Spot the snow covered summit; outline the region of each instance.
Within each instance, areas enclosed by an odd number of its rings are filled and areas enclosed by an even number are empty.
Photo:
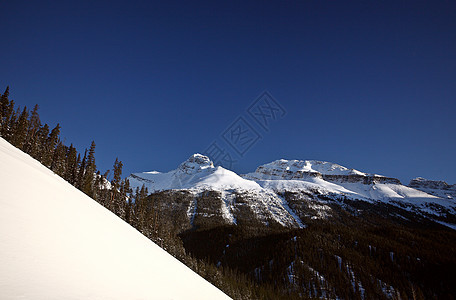
[[[206,156],[199,154],[194,154],[185,161],[179,165],[177,169],[164,173],[154,171],[150,172],[136,173],[131,174],[129,178],[130,184],[133,188],[140,187],[144,184],[150,192],[154,191],[183,189],[204,190],[204,189],[221,190],[235,189],[244,190],[261,190],[260,186],[254,182],[243,178],[231,171],[219,166],[215,167],[212,161]]]
[[[192,174],[203,171],[204,170],[209,169],[209,170],[214,168],[214,165],[212,161],[206,156],[196,153],[198,154],[194,154],[188,159],[184,162],[178,167],[178,171],[188,174]]]
[[[125,222],[43,166],[38,162],[0,138],[0,299],[229,299],[226,295],[199,276],[145,237]]]

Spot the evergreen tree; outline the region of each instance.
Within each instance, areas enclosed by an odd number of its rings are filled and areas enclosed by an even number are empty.
[[[113,179],[111,183],[112,184],[111,193],[111,201],[113,206],[113,210],[115,214],[119,216],[123,214],[125,203],[126,198],[122,200],[120,192],[121,184],[121,178],[123,163],[116,158],[113,168]]]
[[[10,108],[10,101],[8,100],[9,92],[9,87],[7,87],[5,91],[0,97],[0,134],[5,137],[5,133],[7,130],[7,124],[9,119],[9,115],[13,112]]]
[[[40,161],[42,161],[42,159],[46,151],[45,146],[46,146],[46,142],[49,132],[49,127],[46,123],[44,126],[40,127],[37,133],[36,140],[36,146],[31,149],[30,155],[36,159]]]
[[[52,130],[48,137],[46,141],[44,154],[42,157],[42,162],[45,166],[50,167],[52,160],[54,152],[56,146],[59,141],[60,130],[60,126],[58,123],[54,129],[52,129]]]
[[[128,179],[124,179],[121,184],[120,193],[120,200],[123,207],[123,209],[121,217],[125,220],[127,220],[127,213],[128,215],[128,219],[130,218],[131,204],[131,200],[129,196],[129,194],[131,194],[130,184]]]
[[[76,162],[76,166],[75,166],[71,175],[72,176],[71,179],[73,183],[71,184],[76,187],[78,183],[78,173],[81,165],[82,163],[81,156],[78,152],[78,154]]]
[[[86,168],[87,153],[87,149],[85,149],[84,157],[83,158],[78,171],[76,186],[78,189],[82,190],[84,182],[84,176]]]
[[[136,187],[135,191],[132,194],[131,201],[132,199],[132,207],[130,215],[130,224],[134,227],[139,231],[141,232],[141,228],[139,224],[140,201],[139,196],[139,187]]]
[[[66,157],[65,168],[65,172],[64,179],[67,181],[71,184],[74,185],[76,178],[78,163],[77,158],[78,160],[77,151],[74,147],[72,143],[69,148],[68,146]]]
[[[112,179],[113,188],[119,189],[118,188],[120,187],[121,177],[122,173],[123,163],[116,158],[113,168],[113,181]]]
[[[52,171],[53,171],[60,176],[64,177],[63,176],[65,173],[66,153],[66,148],[60,140],[55,148],[54,153],[52,158],[51,167],[50,167]]]
[[[30,154],[34,152],[36,152],[36,148],[38,147],[37,142],[37,134],[41,126],[41,123],[38,112],[39,106],[35,105],[30,115],[30,118],[28,123],[29,125],[27,132],[27,136],[26,141],[24,148],[24,151]]]
[[[96,172],[95,157],[95,146],[96,146],[94,141],[92,141],[87,158],[85,171],[83,176],[82,191],[88,195],[89,197],[93,197],[94,187],[93,188],[94,182],[94,176]]]
[[[16,124],[17,119],[20,112],[19,107],[15,112],[14,107],[14,101],[12,100],[11,99],[10,103],[5,121],[5,124],[3,128],[4,132],[2,134],[3,137],[7,140],[11,142],[12,140]]]
[[[7,87],[5,91],[1,96],[0,101],[0,125],[1,129],[0,134],[3,137],[8,140],[11,136],[12,118],[14,114],[14,101],[8,99],[9,95],[9,87]]]
[[[11,139],[11,143],[18,148],[22,150],[26,141],[27,134],[28,128],[28,112],[26,107],[24,107],[21,114],[20,114],[14,127],[14,130],[13,135]]]

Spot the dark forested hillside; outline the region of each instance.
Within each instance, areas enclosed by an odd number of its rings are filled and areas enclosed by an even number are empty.
[[[398,208],[384,204],[351,203],[364,211],[355,215],[337,205],[333,205],[333,216],[326,219],[306,219],[307,227],[302,229],[289,229],[282,227],[268,227],[257,225],[235,225],[217,224],[202,214],[191,222],[184,212],[194,197],[186,191],[167,191],[152,194],[145,200],[160,217],[157,227],[157,238],[163,242],[169,251],[179,253],[184,257],[186,253],[224,271],[244,277],[253,283],[266,289],[271,297],[302,298],[383,299],[451,299],[456,292],[453,271],[456,267],[456,231],[420,218],[404,222],[403,218],[389,218],[383,212]],[[212,193],[212,201],[217,201],[217,195]]]

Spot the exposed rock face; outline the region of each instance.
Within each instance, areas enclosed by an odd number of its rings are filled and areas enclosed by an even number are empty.
[[[135,179],[145,184],[148,183],[154,182],[153,181],[149,179],[143,178],[134,174],[130,174],[130,177]]]
[[[433,195],[439,197],[450,199],[456,199],[456,184],[450,185],[444,181],[440,181],[430,180],[420,177],[412,179],[409,184],[410,187],[420,190]]]
[[[329,181],[334,182],[345,183],[343,182],[354,183],[362,183],[367,185],[379,183],[401,184],[400,180],[399,179],[382,176],[373,174],[367,174],[363,175],[322,175],[323,179]]]
[[[420,177],[411,180],[409,184],[410,187],[417,188],[439,189],[449,190],[452,189],[456,191],[456,184],[454,185],[450,185],[444,181],[440,181],[430,180]]]
[[[264,175],[274,177],[279,177],[282,179],[287,180],[296,179],[300,179],[308,177],[313,177],[322,178],[322,174],[318,172],[313,171],[309,171],[299,170],[293,171],[288,169],[276,168],[272,168],[264,166],[260,166],[256,169],[255,173],[263,174]]]
[[[178,231],[194,228],[204,229],[224,225],[233,225],[285,227],[296,228],[304,227],[300,219],[292,214],[283,207],[283,199],[273,194],[268,194],[255,192],[237,191],[230,192],[222,191],[207,190],[200,193],[196,193],[186,190],[170,190],[153,193],[148,197],[154,209],[160,211],[160,214],[167,219],[169,226],[179,226]]]

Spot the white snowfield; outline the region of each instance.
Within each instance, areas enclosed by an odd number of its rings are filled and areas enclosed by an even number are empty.
[[[163,250],[126,223],[43,166],[37,161],[0,138],[0,299],[175,299],[230,299],[226,295]]]

